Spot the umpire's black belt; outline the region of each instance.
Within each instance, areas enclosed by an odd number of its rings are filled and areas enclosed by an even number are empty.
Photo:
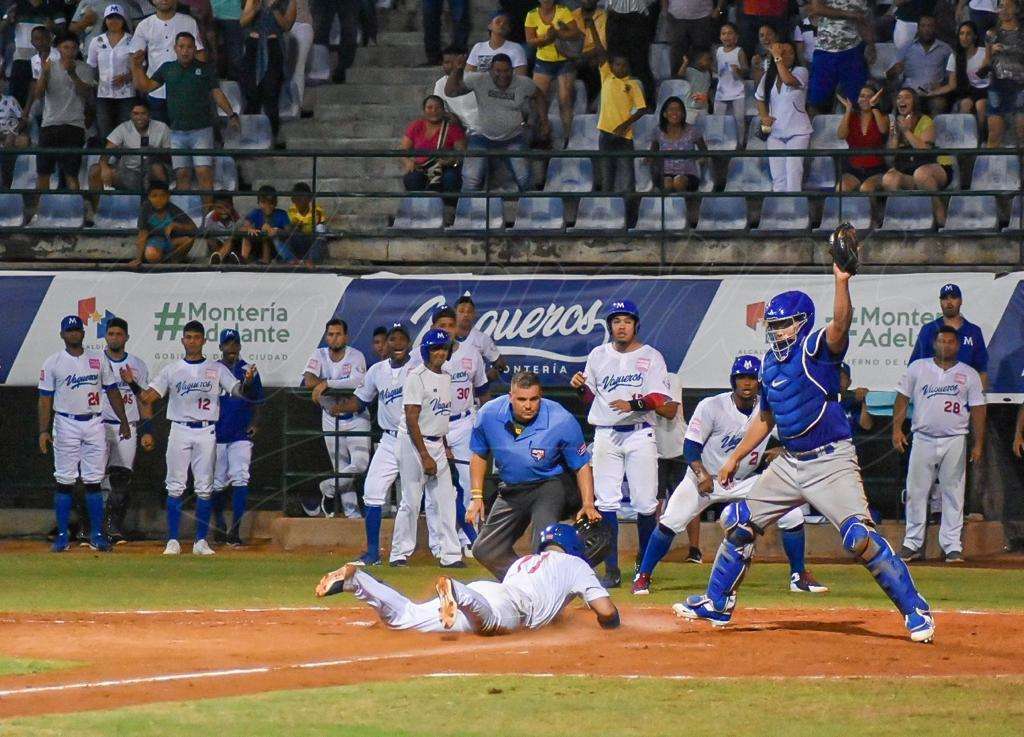
[[[93,419],[99,415],[95,413],[87,414],[72,414],[58,411],[56,414],[73,420],[80,421],[88,421]]]
[[[173,421],[174,423],[185,426],[189,428],[195,429],[208,427],[212,426],[216,423],[212,421]]]
[[[536,489],[539,486],[552,480],[558,480],[560,476],[554,476],[534,481],[515,484],[510,484],[500,483],[497,488],[498,495],[516,494]]]

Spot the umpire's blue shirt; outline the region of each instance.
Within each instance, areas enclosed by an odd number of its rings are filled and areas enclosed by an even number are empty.
[[[256,374],[248,392],[249,397],[239,397],[222,395],[220,399],[220,414],[215,426],[216,443],[229,443],[249,439],[247,431],[252,419],[254,405],[263,401],[264,397],[263,389],[259,374]],[[248,364],[240,358],[229,370],[240,381],[244,380]]]
[[[980,327],[964,319],[962,325],[957,331],[960,342],[958,353],[958,360],[970,366],[980,373],[987,373],[989,357],[983,334]],[[909,362],[922,358],[929,358],[934,357],[934,341],[939,329],[944,323],[944,318],[940,317],[921,328],[911,356]]]
[[[525,484],[543,481],[564,473],[567,469],[576,471],[591,461],[579,422],[566,410],[554,401],[542,398],[538,414],[530,424],[522,426],[522,432],[517,436],[509,395],[488,401],[478,412],[470,442],[472,453],[482,456],[492,455],[501,481],[506,484]]]

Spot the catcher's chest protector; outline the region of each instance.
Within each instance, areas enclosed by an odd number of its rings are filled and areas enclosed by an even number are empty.
[[[828,401],[839,395],[838,372],[836,364],[819,360],[806,352],[817,347],[818,341],[824,341],[824,327],[800,341],[790,352],[786,360],[781,362],[770,352],[766,356],[763,368],[762,387],[769,408],[773,414],[782,439],[798,437],[808,432],[824,417]]]

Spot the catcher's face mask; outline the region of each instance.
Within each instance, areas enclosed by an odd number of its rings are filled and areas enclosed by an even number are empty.
[[[773,353],[777,360],[783,361],[787,359],[792,348],[799,339],[801,331],[807,322],[808,316],[804,313],[798,313],[792,316],[769,321],[766,324],[766,340],[770,346]]]

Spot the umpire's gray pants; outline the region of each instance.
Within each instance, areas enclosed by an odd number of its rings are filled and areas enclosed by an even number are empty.
[[[562,477],[554,477],[531,487],[518,487],[514,490],[501,489],[472,548],[474,557],[500,581],[514,561],[519,557],[514,550],[514,544],[532,523],[532,549],[536,550],[540,532],[561,519],[567,500],[566,484]]]

